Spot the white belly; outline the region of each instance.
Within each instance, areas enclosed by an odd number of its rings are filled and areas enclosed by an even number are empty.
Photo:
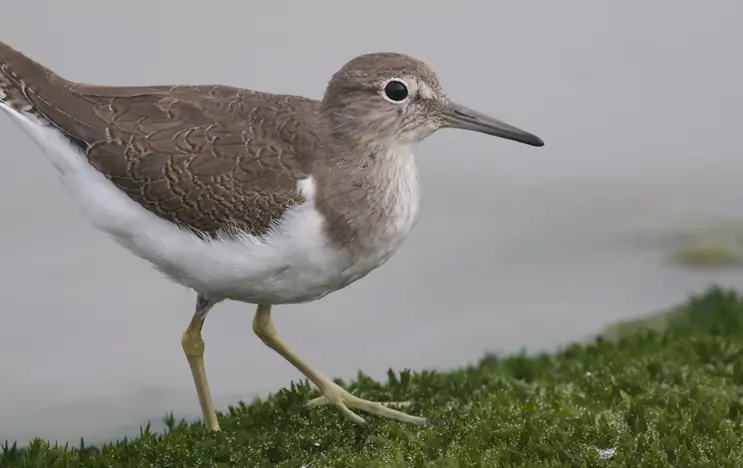
[[[208,296],[254,303],[282,304],[314,300],[343,287],[364,276],[388,259],[407,236],[415,223],[419,204],[415,167],[411,167],[415,180],[403,187],[405,195],[392,200],[390,224],[376,246],[363,257],[351,262],[346,255],[334,249],[328,241],[323,227],[324,219],[314,206],[314,182],[311,178],[298,182],[307,200],[305,204],[293,207],[284,215],[273,231],[262,239],[245,233],[237,238],[205,240],[170,223],[141,207],[90,165],[84,155],[67,141],[57,130],[46,126],[32,115],[17,111],[0,102],[0,106],[42,149],[60,173],[62,183],[81,205],[86,216],[96,227],[111,235],[116,241],[134,254],[150,262],[159,270],[174,281]]]

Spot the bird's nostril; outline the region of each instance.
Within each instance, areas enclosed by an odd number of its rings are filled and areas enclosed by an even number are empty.
[[[454,113],[459,116],[468,118],[472,119],[474,118],[473,116],[456,109],[455,108]]]

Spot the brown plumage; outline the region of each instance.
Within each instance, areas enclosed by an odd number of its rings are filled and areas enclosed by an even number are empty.
[[[227,228],[239,228],[254,234],[264,233],[281,215],[287,207],[303,201],[296,188],[297,180],[307,177],[308,169],[302,165],[318,149],[317,137],[306,128],[318,102],[306,98],[268,94],[227,86],[169,86],[115,87],[85,85],[68,81],[7,45],[0,43],[0,88],[10,97],[8,102],[18,107],[30,105],[33,113],[51,122],[84,151],[91,164],[126,194],[148,210],[173,223],[211,235]]]

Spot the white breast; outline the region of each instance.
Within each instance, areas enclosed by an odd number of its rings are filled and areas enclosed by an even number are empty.
[[[0,102],[0,106],[42,149],[59,172],[62,183],[81,205],[85,215],[96,227],[109,234],[120,244],[136,255],[150,262],[175,282],[216,298],[225,298],[247,302],[279,304],[314,300],[355,281],[386,261],[408,235],[415,223],[419,205],[418,179],[412,155],[397,159],[401,163],[390,168],[400,174],[385,194],[390,212],[389,223],[369,255],[352,262],[330,246],[324,230],[324,219],[314,206],[315,181],[311,178],[298,182],[307,202],[289,209],[268,236],[259,238],[245,233],[235,238],[204,239],[181,229],[148,211],[127,196],[90,165],[84,155],[55,129],[47,126],[31,114],[19,112]]]

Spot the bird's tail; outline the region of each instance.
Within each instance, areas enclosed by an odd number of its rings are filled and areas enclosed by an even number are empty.
[[[43,76],[49,71],[43,66],[6,44],[0,41],[0,103],[4,104],[17,111],[25,111],[34,113],[34,106],[27,93],[28,89],[27,84],[23,80],[19,78],[16,72],[17,70],[24,71],[28,69],[34,69],[36,76]]]
[[[64,80],[58,77],[42,65],[4,43],[0,41],[0,111],[4,111],[11,119],[15,123],[36,142],[49,157],[52,163],[62,175],[70,173],[78,163],[77,159],[79,155],[70,152],[58,151],[55,145],[69,145],[63,134],[41,111],[38,106],[45,102],[45,97],[38,94],[35,90],[51,79],[56,80],[65,84]]]

